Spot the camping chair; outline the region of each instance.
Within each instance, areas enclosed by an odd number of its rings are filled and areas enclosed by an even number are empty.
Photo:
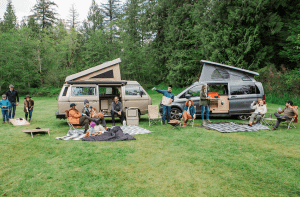
[[[296,128],[294,124],[294,123],[298,123],[298,117],[296,114],[291,120],[287,120],[283,121],[285,124],[286,122],[286,124],[289,130],[290,129],[292,125],[293,128]],[[292,106],[295,108],[298,110],[298,106]]]
[[[195,120],[193,116],[192,119],[188,119],[187,123],[187,127],[188,126],[192,124],[192,128],[194,125],[194,120]],[[183,122],[184,125],[183,118],[182,116],[180,122],[181,120],[180,125],[181,126]]]
[[[158,124],[156,123],[160,120],[162,126],[162,118],[159,112],[158,107],[157,105],[148,105],[148,113],[149,123],[149,127],[152,123],[152,125],[154,124]]]
[[[67,123],[69,125],[70,129],[68,133],[73,133],[77,130],[79,129],[83,129],[84,125],[75,124],[71,124],[68,118],[69,118],[69,110],[65,110],[66,113]]]

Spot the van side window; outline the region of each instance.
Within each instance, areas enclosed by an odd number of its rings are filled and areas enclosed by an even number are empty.
[[[200,86],[196,86],[194,87],[189,90],[188,89],[188,94],[192,96],[190,97],[199,97],[200,95]]]
[[[142,91],[143,95],[147,95],[146,94],[139,86],[125,86],[125,95],[130,95],[134,96],[135,95],[140,95],[140,91]]]
[[[233,95],[238,95],[253,94],[257,94],[256,91],[256,86],[254,85],[231,85],[230,88],[230,94]]]
[[[63,92],[62,96],[66,96],[68,88],[69,87],[65,87]]]
[[[92,96],[96,95],[96,88],[94,87],[72,87],[72,96]]]
[[[102,95],[112,95],[113,93],[113,88],[111,87],[99,87],[99,94]]]

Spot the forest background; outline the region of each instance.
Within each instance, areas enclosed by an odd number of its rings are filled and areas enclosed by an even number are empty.
[[[36,4],[32,9],[32,15],[25,17],[18,22],[14,9],[13,2],[9,0],[4,16],[0,20],[0,94],[4,93],[8,88],[8,84],[14,84],[16,89],[22,94],[41,95],[57,95],[61,88],[66,76],[117,58],[122,58],[121,69],[122,79],[131,80],[136,80],[147,89],[155,85],[172,83],[175,87],[182,88],[189,85],[199,79],[202,69],[201,60],[208,60],[255,71],[261,74],[257,79],[263,83],[266,94],[274,100],[299,97],[300,93],[300,0],[203,0],[127,0],[123,5],[117,0],[107,0],[107,4],[98,5],[95,0],[91,0],[87,18],[83,21],[78,21],[78,13],[74,5],[70,5],[70,13],[67,19],[57,18],[56,10],[57,6],[54,2],[47,0],[37,0]]]

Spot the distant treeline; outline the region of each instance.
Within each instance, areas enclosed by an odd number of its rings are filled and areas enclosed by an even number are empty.
[[[78,14],[74,5],[70,5],[70,16],[67,20],[58,19],[55,13],[57,5],[49,0],[38,0],[36,4],[32,9],[32,15],[25,17],[18,24],[16,19],[13,2],[9,1],[5,14],[0,22],[0,93],[4,92],[10,83],[14,84],[19,91],[25,92],[53,87],[60,88],[64,82],[66,76],[100,64],[119,57],[122,59],[121,68],[122,79],[135,80],[148,87],[154,85],[171,83],[175,86],[182,87],[189,85],[199,78],[202,67],[199,60],[203,59],[218,62],[259,72],[263,75],[258,79],[263,82],[266,91],[280,95],[284,92],[298,96],[300,92],[299,80],[300,68],[300,16],[299,12],[300,0],[237,0],[233,1],[203,0],[129,0],[122,6],[118,0],[108,0],[107,4],[98,5],[94,0],[90,1],[91,4],[87,18],[83,21],[78,21]]]

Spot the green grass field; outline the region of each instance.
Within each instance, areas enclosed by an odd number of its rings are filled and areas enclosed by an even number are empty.
[[[143,116],[139,125],[154,132],[146,135],[135,135],[136,141],[100,142],[74,141],[66,141],[56,140],[55,137],[67,135],[68,127],[65,120],[56,120],[54,114],[57,109],[57,102],[55,98],[32,98],[36,101],[31,126],[21,127],[16,127],[6,124],[0,126],[0,196],[7,196],[300,196],[300,190],[300,131],[300,124],[296,124],[297,129],[288,130],[284,125],[280,125],[280,129],[275,131],[265,131],[230,133],[221,133],[196,127],[189,127],[172,130],[170,125],[157,125],[149,127],[147,116]],[[25,129],[32,129],[37,127],[50,128],[51,136],[45,135],[34,135],[34,139],[21,131]],[[244,122],[230,118],[212,118],[212,122],[223,121]],[[24,117],[23,103],[17,109],[16,118]],[[152,93],[153,103],[158,105],[161,98],[160,94]],[[278,105],[268,103],[268,114],[276,111]],[[195,124],[200,126],[201,120],[198,116]],[[108,126],[111,126],[111,119],[108,119]],[[116,125],[121,125],[119,121]]]

